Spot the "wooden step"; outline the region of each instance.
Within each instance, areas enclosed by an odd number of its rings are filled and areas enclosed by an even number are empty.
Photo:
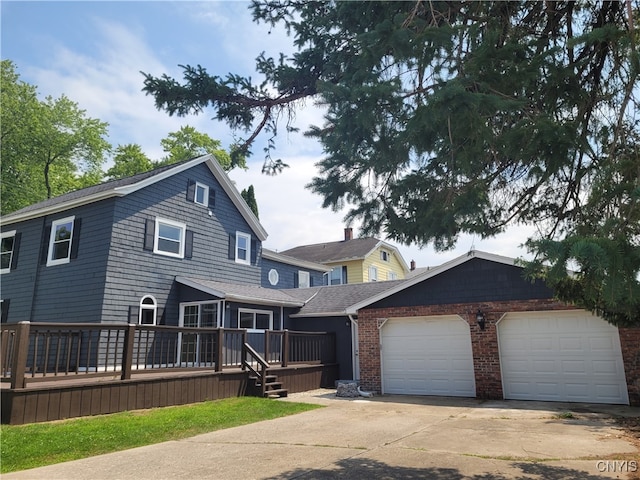
[[[288,395],[288,390],[286,389],[276,389],[274,390],[268,390],[264,393],[265,398],[276,398],[287,397]]]

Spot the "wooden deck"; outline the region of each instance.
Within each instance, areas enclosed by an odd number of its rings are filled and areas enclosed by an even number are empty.
[[[257,353],[247,342],[246,331],[229,329],[186,329],[174,327],[150,327],[111,325],[25,324],[2,327],[1,422],[13,425],[192,403],[248,395],[265,394],[255,388],[251,363],[246,352],[253,351],[262,366],[261,375],[276,376],[283,389],[292,393],[324,387],[333,387],[338,376],[338,366],[335,362],[335,335],[312,332],[270,332],[265,335],[261,353]],[[197,340],[197,349],[188,357],[176,352],[175,345],[188,346],[187,341]]]
[[[249,373],[238,368],[221,371],[193,371],[162,373],[135,373],[130,380],[113,379],[108,377],[67,379],[34,383],[23,389],[11,389],[7,383],[2,384],[1,401],[2,422],[14,425],[57,420],[69,418],[194,403],[211,400],[243,396],[252,394]],[[270,369],[291,393],[306,391],[318,388],[334,386],[338,373],[338,364],[321,365],[298,365],[291,367],[277,367]]]

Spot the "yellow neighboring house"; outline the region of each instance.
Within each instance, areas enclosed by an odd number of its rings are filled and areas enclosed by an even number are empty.
[[[333,285],[404,279],[409,272],[409,267],[396,247],[373,237],[363,238],[353,238],[353,229],[345,228],[345,239],[341,241],[299,246],[279,253],[307,261],[319,263],[333,268],[327,275],[326,284]]]

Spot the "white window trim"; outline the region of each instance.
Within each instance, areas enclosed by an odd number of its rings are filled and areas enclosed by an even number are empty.
[[[380,253],[380,257],[382,261],[389,262],[390,260],[390,254],[389,252],[385,250],[381,250]]]
[[[179,304],[179,326],[184,328],[184,311],[185,307],[194,306],[199,306],[206,304],[217,304],[216,324],[216,328],[221,328],[222,326],[221,316],[222,314],[221,310],[222,302],[214,300],[205,300],[207,301],[187,302],[183,302]],[[199,308],[198,315],[198,323],[200,326],[201,320],[202,310],[203,309]]]
[[[273,312],[268,310],[259,310],[255,309],[239,308],[238,311],[237,322],[238,328],[242,328],[240,325],[240,319],[241,313],[250,313],[254,314],[253,319],[253,328],[247,329],[247,331],[261,332],[265,330],[262,329],[256,329],[256,314],[265,314],[269,316],[269,325],[268,330],[273,330]]]
[[[310,273],[307,271],[298,270],[298,288],[310,288]],[[307,282],[303,282],[303,278],[305,278]]]
[[[138,320],[138,325],[149,325],[153,326],[157,325],[157,301],[155,297],[151,295],[144,295],[140,300]],[[153,310],[153,324],[143,324],[142,321],[143,314],[143,310]],[[154,304],[147,304],[143,302],[147,299],[151,299]]]
[[[235,262],[238,263],[249,265],[251,264],[251,235],[242,232],[236,231],[235,242]],[[239,250],[239,238],[245,238],[247,243],[246,251],[247,251],[246,259],[241,259],[238,254]]]
[[[277,285],[279,281],[279,274],[277,270],[273,268],[269,271],[268,276],[269,283],[273,286]]]
[[[65,264],[70,262],[71,252],[73,241],[75,226],[75,216],[71,216],[56,220],[52,222],[49,243],[47,257],[47,261],[46,266],[52,266],[61,264]],[[56,231],[56,227],[61,224],[67,223],[72,222],[72,227],[71,236],[68,241],[69,241],[69,246],[66,258],[52,259],[53,249]]]
[[[209,191],[209,186],[201,183],[200,182],[196,182],[195,186],[194,199],[194,203],[208,207]],[[198,188],[202,188],[204,191],[203,202],[198,202],[197,197],[198,199]]]
[[[388,272],[387,273],[387,279],[390,280],[397,280],[398,278],[398,276],[396,272],[390,271]]]
[[[156,217],[155,222],[154,247],[153,253],[157,254],[177,258],[184,258],[185,245],[186,229],[186,224],[179,222],[174,221]],[[158,246],[160,235],[160,223],[167,225],[175,227],[181,229],[179,253],[175,253],[159,250]]]
[[[378,281],[378,270],[377,266],[373,265],[369,266],[369,282],[374,282]]]
[[[0,239],[14,237],[14,241],[12,251],[11,249],[11,254],[9,258],[9,267],[4,269],[0,269],[0,274],[2,274],[7,273],[11,271],[11,265],[13,260],[13,256],[15,251],[15,242],[16,230],[11,230],[13,231],[8,231],[0,233]]]

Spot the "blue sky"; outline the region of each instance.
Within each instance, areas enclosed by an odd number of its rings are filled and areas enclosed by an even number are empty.
[[[165,73],[181,79],[180,64],[201,65],[210,73],[222,76],[229,72],[254,76],[254,59],[263,51],[272,56],[292,52],[291,42],[283,31],[253,22],[246,1],[171,2],[167,1],[40,1],[0,1],[1,32],[1,57],[15,62],[21,80],[37,86],[40,97],[65,95],[77,103],[89,116],[109,123],[109,142],[113,145],[139,143],[150,158],[159,159],[163,154],[159,141],[184,125],[190,125],[218,140],[227,148],[233,141],[233,134],[226,125],[211,120],[212,112],[186,118],[172,117],[154,107],[153,98],[142,93],[143,79],[141,71],[157,76]],[[233,171],[230,175],[240,190],[253,183],[258,203],[261,222],[269,234],[265,247],[275,250],[283,250],[297,245],[342,240],[344,212],[333,212],[321,208],[322,199],[303,188],[316,173],[314,164],[322,158],[321,146],[299,134],[283,134],[277,138],[275,157],[292,166],[279,176],[269,177],[260,173],[264,155],[260,144],[256,146],[247,171]],[[419,266],[434,266],[467,252],[473,245],[476,249],[513,257],[526,254],[518,246],[526,240],[529,230],[518,228],[493,239],[482,240],[462,235],[456,250],[438,254],[431,249],[397,245],[407,262],[414,258]],[[295,124],[303,131],[311,124],[322,125],[322,111],[310,102],[296,115]]]

